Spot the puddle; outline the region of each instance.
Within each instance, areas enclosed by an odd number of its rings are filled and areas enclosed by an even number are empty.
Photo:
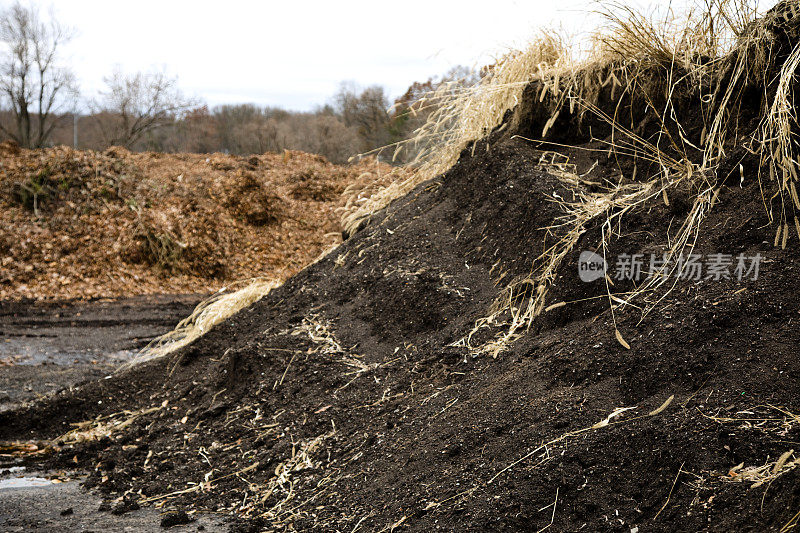
[[[52,481],[44,478],[36,477],[22,477],[18,478],[13,478],[2,480],[0,480],[0,490],[5,489],[13,489],[37,487],[52,485]]]
[[[52,485],[54,481],[33,475],[26,476],[20,475],[27,470],[25,466],[14,466],[12,467],[0,470],[4,475],[13,474],[17,474],[18,477],[13,477],[4,479],[0,479],[0,490],[5,489],[14,489],[40,487]]]
[[[48,343],[17,339],[6,339],[6,341],[0,344],[0,360],[7,360],[10,364],[31,366],[36,365],[55,365],[68,366],[78,364],[120,364],[129,361],[138,354],[138,350],[126,350],[106,351],[102,349],[67,351],[59,350],[57,346],[53,346]]]

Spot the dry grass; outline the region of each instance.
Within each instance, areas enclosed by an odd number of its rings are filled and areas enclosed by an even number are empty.
[[[301,324],[292,330],[291,334],[296,336],[301,335],[307,336],[314,347],[313,352],[331,355],[332,354],[342,354],[346,352],[339,343],[334,334],[332,324],[316,315],[311,315],[304,318]]]
[[[784,474],[790,472],[800,465],[800,460],[793,449],[785,452],[775,459],[758,466],[746,466],[742,463],[730,469],[727,476],[723,478],[728,482],[751,483],[751,488],[757,488],[765,484],[773,481]]]
[[[800,457],[792,448],[775,457],[769,457],[762,464],[748,465],[744,462],[722,471],[707,472],[702,475],[692,474],[696,477],[692,484],[696,488],[711,488],[730,483],[748,483],[751,489],[767,486],[780,477],[796,469],[800,464]],[[757,433],[770,440],[777,442],[786,442],[787,434],[800,426],[800,416],[784,408],[770,405],[761,405],[739,411],[733,416],[710,415],[700,412],[702,416],[718,424],[736,426],[737,431]],[[794,517],[789,526],[798,518]]]
[[[396,155],[407,146],[413,147],[419,153],[410,164],[417,170],[408,177],[394,181],[387,187],[383,188],[361,203],[358,209],[350,212],[342,219],[346,232],[353,233],[364,220],[396,199],[406,194],[419,184],[448,170],[457,160],[461,151],[472,142],[482,138],[501,123],[505,112],[517,105],[526,86],[538,76],[545,76],[544,72],[553,72],[552,77],[558,79],[557,71],[570,72],[572,67],[567,41],[556,33],[543,33],[524,50],[516,51],[501,59],[492,67],[491,74],[474,87],[456,88],[456,84],[445,84],[423,100],[421,109],[434,108],[425,124],[416,131],[414,137],[394,146]]]
[[[778,232],[775,241],[785,248],[789,230],[789,224],[792,220],[800,238],[800,225],[795,211],[800,208],[800,202],[796,188],[798,177],[798,157],[796,150],[798,143],[797,128],[798,124],[794,101],[792,97],[795,86],[794,81],[796,71],[800,63],[800,44],[798,44],[787,59],[780,72],[779,83],[769,111],[761,127],[760,139],[762,154],[762,165],[768,169],[770,181],[776,185],[777,189],[774,195],[780,197],[780,212],[776,218],[771,211],[770,216],[777,220]]]
[[[677,257],[693,248],[705,217],[719,194],[717,166],[734,140],[744,137],[732,119],[743,84],[755,81],[767,88],[764,71],[770,63],[773,43],[765,29],[770,19],[757,22],[758,5],[745,0],[708,0],[682,13],[669,10],[657,15],[646,15],[620,3],[605,7],[603,14],[607,23],[594,37],[592,50],[576,59],[568,45],[550,36],[531,45],[539,50],[512,54],[499,64],[501,76],[495,73],[472,91],[453,96],[440,117],[419,131],[419,142],[434,138],[443,145],[425,160],[413,181],[384,191],[369,208],[382,208],[396,195],[451,166],[462,149],[500,123],[504,112],[517,103],[522,88],[535,81],[540,87],[539,103],[551,114],[542,131],[542,139],[561,114],[568,112],[581,121],[587,114],[608,124],[614,132],[607,143],[609,156],[645,162],[659,170],[651,176],[630,176],[627,184],[605,184],[599,192],[590,192],[584,179],[568,161],[552,157],[539,165],[562,179],[576,200],[559,202],[565,213],[547,229],[546,251],[534,262],[530,276],[512,281],[488,313],[459,344],[496,356],[547,309],[547,295],[560,267],[590,225],[602,226],[602,248],[604,252],[625,214],[656,200],[668,201],[670,190],[686,182],[695,193],[694,204],[678,232],[670,237],[666,264],[678,269]],[[791,219],[785,205],[800,206],[795,187],[797,159],[792,152],[796,142],[791,133],[797,123],[791,98],[792,74],[800,63],[800,47],[784,64],[777,89],[759,132],[751,132],[751,141],[767,145],[765,167],[781,168],[781,178],[772,170],[780,199],[791,198],[793,202],[783,202],[775,243],[786,243]],[[659,134],[644,139],[617,114],[625,96],[642,98],[660,126]],[[607,292],[612,310],[634,304],[636,299],[646,296],[645,312],[653,309],[675,286],[664,286],[670,277],[666,271],[624,297]],[[686,96],[687,89],[699,99],[704,128],[700,143],[688,137],[674,102]],[[503,325],[504,330],[487,343],[472,347],[470,340],[483,327]],[[609,111],[599,105],[599,93],[608,86],[619,108]],[[516,308],[514,304],[519,286],[533,286],[533,295]],[[452,127],[444,134],[436,130],[448,122]],[[626,347],[630,347],[617,329],[617,339]],[[795,227],[800,236],[800,224],[794,216]],[[368,217],[365,210],[356,222]],[[702,159],[689,155],[702,152]],[[717,83],[727,76],[728,83]]]
[[[335,435],[335,429],[327,433],[306,441],[292,443],[291,455],[275,467],[272,477],[261,483],[251,483],[248,489],[253,495],[251,502],[239,510],[246,516],[258,517],[268,520],[273,527],[284,527],[303,514],[303,509],[309,500],[298,502],[294,501],[297,494],[294,477],[300,472],[307,469],[317,470],[325,467],[324,462],[314,458],[314,454],[318,451],[325,441]],[[322,476],[317,485],[317,491],[323,491],[326,484],[331,480],[330,476]]]
[[[348,386],[357,378],[363,374],[393,363],[396,359],[381,363],[368,364],[361,359],[359,355],[352,353],[341,346],[334,333],[332,324],[317,315],[311,315],[304,318],[302,323],[291,331],[291,335],[297,335],[306,336],[313,346],[308,349],[308,353],[322,354],[333,358],[350,369],[345,375],[353,376],[349,382],[335,391],[334,395],[340,390]]]
[[[152,342],[130,363],[123,368],[151,359],[169,354],[189,344],[199,338],[216,325],[221,323],[245,308],[256,302],[265,296],[281,283],[269,279],[258,278],[239,283],[245,287],[231,292],[221,292],[198,304],[192,313],[178,324],[174,330],[161,336]]]
[[[110,437],[114,434],[123,430],[128,427],[139,418],[153,413],[159,411],[167,406],[166,400],[162,405],[159,406],[132,411],[127,410],[109,415],[99,417],[95,419],[78,423],[74,423],[75,428],[54,440],[53,443],[58,445],[63,444],[75,444],[93,441]]]
[[[614,132],[608,146],[609,154],[657,164],[656,175],[633,177],[635,184],[607,184],[601,192],[587,192],[586,183],[569,162],[552,158],[539,164],[561,178],[573,190],[576,201],[561,203],[565,214],[547,230],[552,242],[534,263],[530,277],[512,282],[487,315],[462,342],[469,346],[473,334],[483,327],[504,324],[506,330],[477,350],[497,355],[544,311],[549,289],[562,263],[591,224],[603,226],[603,249],[626,213],[660,197],[667,198],[669,190],[688,180],[697,192],[694,205],[667,252],[670,260],[692,247],[701,225],[716,196],[715,166],[724,155],[731,128],[732,106],[742,81],[757,79],[769,61],[772,44],[762,22],[753,23],[759,9],[747,0],[709,0],[681,14],[668,10],[658,15],[646,15],[621,4],[612,4],[602,11],[608,24],[598,32],[589,51],[578,55],[573,44],[556,33],[543,33],[524,50],[513,52],[498,61],[479,85],[466,88],[447,83],[423,99],[417,110],[433,108],[428,120],[411,139],[395,145],[396,155],[410,145],[417,151],[413,172],[402,170],[380,176],[372,186],[350,194],[344,208],[343,225],[350,234],[377,211],[425,181],[443,173],[455,163],[463,150],[501,125],[505,113],[519,103],[523,92],[533,81],[540,85],[539,103],[551,114],[542,131],[542,138],[565,111],[580,118],[589,114],[609,124]],[[780,186],[777,195],[793,201],[782,203],[776,242],[786,243],[791,219],[800,235],[800,221],[788,214],[785,206],[800,206],[794,183],[797,177],[791,130],[796,123],[791,97],[792,74],[800,61],[799,47],[784,67],[772,107],[765,116],[758,141],[769,147],[764,163]],[[247,306],[263,286],[209,304],[148,350],[147,357],[162,354],[186,345],[229,314],[223,308],[242,309],[235,301],[241,299]],[[599,106],[599,94],[610,85],[612,98],[642,94],[662,128],[656,140],[643,138]],[[702,112],[706,125],[700,147],[685,134],[673,103],[682,85],[701,86]],[[633,305],[634,299],[657,292],[670,276],[655,277],[624,299],[609,293],[611,307]],[[513,307],[514,288],[530,283],[536,291],[521,309]],[[722,91],[710,87],[726,72],[731,80]],[[693,161],[688,155],[690,149],[703,150],[702,162]],[[664,294],[645,306],[651,310]],[[621,344],[627,344],[617,330]]]
[[[760,405],[738,412],[734,416],[721,416],[699,412],[702,416],[719,424],[735,424],[739,430],[755,431],[772,437],[778,440],[784,439],[791,430],[800,426],[800,416],[784,408],[771,405]]]
[[[787,533],[794,530],[800,523],[800,512],[796,513],[781,529],[779,533]]]

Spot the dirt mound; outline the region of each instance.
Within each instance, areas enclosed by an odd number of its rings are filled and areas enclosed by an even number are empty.
[[[3,419],[2,437],[57,435],[90,413],[156,408],[156,412],[134,419],[129,429],[87,444],[63,444],[63,460],[91,461],[94,469],[88,483],[118,495],[131,490],[154,500],[172,491],[188,491],[168,498],[168,504],[242,513],[274,525],[292,523],[297,530],[378,529],[400,522],[411,530],[538,530],[554,519],[555,530],[626,531],[636,527],[659,530],[731,530],[751,521],[760,530],[783,526],[800,506],[796,473],[789,472],[767,487],[729,473],[734,466],[755,467],[776,461],[800,436],[800,421],[787,410],[799,401],[793,382],[800,377],[800,364],[792,355],[800,338],[792,324],[800,312],[792,281],[798,274],[795,246],[775,251],[763,226],[766,218],[756,182],[724,190],[697,251],[762,254],[765,260],[758,281],[682,282],[658,311],[639,324],[637,312],[616,317],[632,348],[617,343],[610,314],[600,298],[560,308],[500,358],[472,357],[467,349],[452,346],[484,313],[498,293],[491,270],[523,274],[541,242],[541,226],[555,208],[544,196],[564,193],[555,177],[535,168],[538,152],[523,140],[508,140],[492,145],[491,154],[465,158],[438,183],[425,183],[332,254],[172,358],[148,363],[116,379],[99,383]],[[613,252],[646,253],[663,227],[659,215],[630,222]],[[580,283],[574,257],[562,274],[573,300],[605,295],[602,283]],[[622,406],[636,408],[593,428]],[[651,208],[669,220],[671,209],[661,204]],[[92,405],[101,395],[112,403],[101,410]],[[674,395],[663,413],[647,416]]]
[[[644,315],[630,304],[608,307],[638,287],[626,266],[661,256],[673,234],[708,191],[680,184],[625,210],[609,230],[605,218],[587,219],[554,275],[546,310],[495,358],[473,348],[498,336],[539,290],[528,281],[532,265],[561,238],[565,209],[618,200],[643,182],[618,176],[635,163],[607,151],[615,133],[565,118],[552,131],[574,147],[560,151],[577,166],[568,173],[549,148],[520,137],[551,119],[532,111],[542,89],[534,84],[502,127],[464,151],[455,167],[390,204],[333,252],[199,340],[165,358],[147,362],[115,378],[95,383],[0,417],[0,438],[52,438],[59,449],[50,466],[84,465],[92,470],[87,484],[117,498],[137,493],[140,502],[236,514],[267,530],[340,531],[542,531],[760,531],[794,527],[800,507],[796,446],[800,435],[798,320],[796,241],[776,239],[757,174],[759,154],[732,146],[718,168],[721,180],[690,253],[717,270],[676,277],[671,290],[658,292],[656,310]],[[606,255],[610,280],[581,281],[578,265],[583,251]],[[683,135],[699,145],[699,116],[692,114]],[[483,321],[504,294],[509,308]],[[600,184],[609,181],[626,185],[602,194]],[[71,421],[94,419],[66,436]],[[640,132],[650,137],[651,122],[643,122]]]
[[[244,158],[224,155],[133,153],[117,146],[103,152],[77,151],[64,147],[34,151],[3,142],[0,178],[0,251],[3,257],[0,279],[0,299],[41,298],[80,298],[158,293],[211,292],[232,281],[261,275],[284,280],[341,240],[338,209],[362,187],[372,187],[389,173],[390,168],[367,159],[353,166],[336,166],[319,157],[295,151]],[[316,193],[298,194],[305,187]]]

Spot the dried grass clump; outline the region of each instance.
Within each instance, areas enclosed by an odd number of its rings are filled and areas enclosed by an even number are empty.
[[[292,443],[291,456],[276,466],[272,477],[262,483],[250,483],[248,490],[253,494],[253,498],[238,510],[245,516],[266,519],[274,527],[278,528],[285,527],[296,519],[308,513],[303,509],[311,500],[298,502],[294,501],[297,494],[295,477],[304,470],[323,470],[326,466],[324,461],[313,458],[325,441],[335,435],[335,429],[327,433],[306,441]],[[311,499],[325,490],[325,486],[332,480],[330,475],[322,476],[316,487],[317,492]]]
[[[559,232],[559,238],[536,260],[531,276],[512,282],[493,305],[488,316],[478,320],[475,327],[460,344],[473,348],[479,353],[488,353],[495,357],[518,338],[521,332],[530,326],[534,319],[546,311],[546,298],[549,288],[555,280],[560,266],[565,258],[573,249],[591,221],[605,217],[604,231],[611,232],[615,221],[632,209],[660,195],[662,190],[653,182],[620,186],[600,193],[578,193],[576,201],[560,201],[566,213],[550,230]],[[499,324],[506,313],[511,317],[504,322],[506,326],[500,334],[493,339],[477,347],[471,346],[472,337],[483,328]],[[518,306],[515,295],[519,293],[516,288],[523,285],[528,285],[535,288],[531,297],[524,300],[523,305]]]
[[[795,183],[798,178],[797,133],[800,128],[794,107],[795,73],[800,64],[800,44],[787,55],[785,35],[796,37],[800,9],[794,2],[783,2],[763,15],[757,0],[705,0],[679,12],[669,7],[660,13],[646,14],[621,3],[605,4],[602,14],[606,23],[594,36],[589,49],[579,54],[576,47],[554,33],[544,33],[525,50],[511,53],[496,64],[478,85],[469,88],[441,87],[421,103],[435,109],[413,139],[395,145],[396,155],[408,145],[418,149],[415,174],[378,191],[342,220],[346,230],[352,233],[371,215],[422,182],[445,172],[456,162],[462,151],[497,128],[503,130],[505,113],[519,104],[524,90],[534,88],[538,91],[538,113],[544,113],[542,140],[560,118],[580,124],[587,118],[604,123],[612,132],[607,145],[609,157],[632,160],[646,170],[617,182],[590,189],[572,164],[562,159],[539,162],[541,167],[561,178],[576,200],[560,202],[565,214],[548,227],[546,251],[534,262],[530,276],[513,281],[471,333],[455,343],[496,355],[548,308],[546,299],[557,270],[590,225],[601,225],[603,252],[625,213],[661,198],[667,203],[670,189],[689,186],[695,201],[677,234],[670,237],[665,275],[653,277],[629,295],[608,295],[612,311],[645,296],[644,313],[653,309],[676,285],[665,285],[680,263],[675,259],[693,248],[705,216],[715,203],[723,176],[717,176],[720,163],[734,146],[743,146],[751,153],[761,152],[761,168],[768,173],[774,192],[765,192],[765,204],[777,224],[776,245],[786,245],[792,224],[800,237],[800,219],[794,214],[800,203]],[[754,87],[763,93],[764,104],[756,131],[745,131],[739,122],[742,96]],[[657,133],[639,134],[642,126],[621,112],[626,105],[644,108]],[[481,346],[470,346],[470,340],[481,327],[505,325],[505,331]],[[685,108],[688,102],[692,111],[698,110],[703,126],[699,138],[687,134]],[[520,287],[532,294],[520,303]],[[779,211],[773,214],[773,202],[779,199]],[[621,344],[628,346],[619,331],[615,331]]]
[[[128,427],[139,418],[153,413],[159,411],[167,406],[166,401],[159,406],[132,411],[127,410],[109,415],[99,417],[95,419],[78,423],[74,423],[75,429],[71,430],[53,441],[58,446],[65,444],[75,444],[94,441],[110,437]]]
[[[141,258],[145,262],[167,272],[173,272],[180,268],[181,259],[187,246],[168,230],[161,231],[140,216],[138,222],[138,230],[135,235],[135,239],[139,241]]]
[[[759,466],[746,466],[742,463],[730,469],[727,476],[724,479],[729,482],[752,483],[751,488],[757,488],[767,483],[770,483],[782,475],[791,471],[800,465],[800,460],[793,449],[785,452],[775,460],[771,461]]]
[[[245,286],[232,292],[220,292],[197,305],[192,314],[181,321],[173,331],[161,336],[152,342],[130,363],[123,368],[148,360],[166,355],[186,346],[206,333],[212,328],[264,297],[273,289],[279,286],[280,282],[268,279],[258,278],[240,283]]]
[[[524,50],[516,51],[501,59],[490,69],[490,73],[477,85],[465,88],[456,83],[446,83],[423,99],[417,108],[412,108],[412,113],[433,109],[426,122],[415,133],[414,138],[395,144],[395,158],[406,147],[412,148],[418,153],[410,165],[417,170],[410,176],[395,180],[362,202],[358,209],[346,213],[342,222],[346,232],[353,234],[362,223],[394,200],[406,194],[419,184],[446,171],[457,161],[460,154],[472,142],[484,137],[501,123],[506,112],[518,104],[525,87],[538,76],[551,71],[571,71],[572,61],[566,40],[555,33],[543,33]],[[558,79],[558,74],[553,72],[552,77]]]
[[[576,200],[560,202],[565,214],[548,228],[548,247],[534,263],[531,275],[510,285],[489,312],[460,344],[495,356],[548,308],[545,298],[560,266],[590,224],[601,224],[603,253],[625,213],[661,197],[668,203],[668,191],[687,182],[696,198],[678,233],[670,238],[665,275],[653,277],[629,295],[613,295],[607,283],[612,318],[616,308],[634,304],[635,299],[646,296],[645,313],[651,310],[676,286],[664,286],[680,263],[674,259],[693,248],[707,212],[712,208],[719,192],[718,165],[734,143],[747,141],[751,152],[762,149],[762,168],[769,168],[781,205],[775,242],[786,246],[790,219],[786,206],[800,207],[794,182],[797,178],[796,135],[798,124],[791,99],[794,85],[793,75],[800,63],[800,46],[796,47],[780,68],[776,92],[768,95],[770,67],[774,65],[775,32],[771,30],[779,21],[790,22],[796,14],[793,6],[787,11],[774,10],[756,22],[758,11],[751,2],[730,0],[703,4],[702,8],[679,14],[669,11],[664,19],[650,18],[622,4],[613,5],[604,13],[609,26],[595,37],[595,47],[572,74],[554,80],[555,70],[541,72],[535,77],[541,88],[539,101],[549,106],[551,115],[542,132],[542,139],[566,106],[579,122],[588,114],[610,126],[609,156],[643,162],[657,171],[650,175],[630,176],[630,185],[605,184],[599,192],[589,192],[584,181],[567,163],[550,164],[549,172],[561,178]],[[758,132],[739,132],[737,100],[749,83],[762,88],[771,107],[764,110]],[[660,131],[644,138],[618,114],[627,96],[629,105],[637,96],[654,116]],[[700,142],[687,136],[676,104],[689,98],[699,102],[704,127]],[[506,329],[490,341],[476,347],[469,342],[481,327],[504,325]],[[522,284],[535,288],[520,307],[515,288]],[[600,92],[611,83],[611,103],[600,103]],[[617,329],[616,337],[625,348],[630,347]],[[800,224],[794,216],[794,225],[800,237]]]
[[[770,200],[780,197],[779,214],[775,215],[770,207],[769,213],[772,220],[777,220],[777,231],[774,243],[780,243],[784,249],[788,239],[791,222],[800,238],[800,222],[796,213],[800,206],[800,199],[797,192],[798,170],[799,165],[797,149],[798,145],[798,120],[793,96],[796,89],[795,80],[796,71],[800,64],[800,42],[786,60],[780,72],[777,89],[770,109],[760,128],[759,143],[762,156],[762,168],[766,167],[769,175],[769,181],[776,186],[776,191]]]
[[[380,367],[377,363],[370,365],[364,362],[355,354],[351,354],[340,345],[333,332],[333,325],[316,315],[311,315],[303,319],[302,323],[291,331],[291,335],[298,335],[307,336],[312,345],[308,352],[336,356],[339,362],[353,369],[353,374],[357,375]]]
[[[463,149],[501,125],[506,112],[520,103],[522,93],[532,81],[541,85],[539,101],[549,108],[551,116],[542,133],[543,138],[555,122],[565,104],[569,105],[571,113],[587,111],[584,103],[595,106],[601,89],[612,86],[612,96],[617,87],[623,88],[618,94],[635,89],[647,66],[680,67],[696,76],[706,75],[716,59],[729,50],[752,24],[758,12],[749,0],[710,0],[697,9],[678,14],[670,9],[661,20],[641,13],[621,3],[608,4],[602,12],[609,25],[596,36],[589,50],[579,52],[574,42],[555,32],[544,31],[523,50],[512,51],[491,67],[478,85],[465,88],[455,83],[445,84],[423,99],[412,112],[433,109],[426,123],[417,130],[412,138],[394,145],[396,157],[403,149],[412,147],[418,152],[411,165],[419,169],[411,177],[395,181],[369,198],[359,209],[346,215],[342,223],[351,234],[364,220],[419,184],[448,170],[457,160]]]
[[[394,183],[413,179],[414,171],[409,167],[395,167],[388,171],[381,173],[381,167],[375,163],[374,170],[361,173],[356,180],[345,188],[342,194],[343,205],[335,209],[339,215],[346,233],[352,235],[358,227],[368,216],[363,216],[366,204],[370,203],[372,198]],[[361,163],[371,164],[369,160]]]
[[[680,12],[670,5],[663,14],[646,14],[621,2],[610,2],[602,13],[610,27],[599,38],[600,45],[605,53],[610,53],[625,61],[649,62],[656,67],[679,61],[687,71],[710,64],[730,53],[741,42],[741,38],[751,27],[759,13],[758,3],[746,0],[708,0],[688,6]]]
[[[800,465],[800,458],[793,448],[759,465],[746,466],[744,462],[730,468],[723,472],[712,472],[705,476],[698,476],[694,484],[698,488],[705,488],[718,483],[750,483],[752,488],[757,488],[771,483],[781,476],[794,470]],[[721,425],[736,425],[738,430],[762,433],[778,442],[786,442],[787,434],[800,424],[800,416],[784,408],[770,405],[764,405],[737,412],[735,416],[722,416],[706,415],[702,413],[704,417]]]

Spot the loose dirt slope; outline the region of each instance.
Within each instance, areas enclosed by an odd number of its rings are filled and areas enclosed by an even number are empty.
[[[368,159],[352,166],[336,166],[317,156],[298,152],[242,157],[224,155],[132,153],[117,147],[104,152],[78,151],[63,147],[34,151],[4,143],[0,148],[0,251],[1,258],[0,299],[84,298],[163,293],[208,293],[224,286],[226,282],[260,276],[282,281],[341,240],[337,208],[345,206],[344,190],[353,185],[346,198],[358,197],[359,190],[385,178],[391,168]]]
[[[524,278],[557,229],[546,230],[563,212],[557,200],[572,197],[576,188],[541,160],[547,148],[518,137],[540,131],[547,118],[535,110],[541,87],[533,84],[503,127],[463,152],[455,167],[392,203],[326,258],[300,272],[262,300],[173,355],[141,365],[121,375],[0,416],[0,439],[57,438],[53,465],[80,464],[93,469],[89,482],[109,495],[193,509],[213,509],[248,518],[241,528],[335,531],[538,531],[549,526],[555,531],[776,531],[792,525],[800,506],[796,448],[800,439],[800,379],[797,240],[777,248],[757,177],[758,156],[734,147],[718,168],[720,178],[736,176],[721,188],[698,236],[694,253],[763,255],[759,279],[683,280],[646,316],[629,306],[610,313],[605,282],[581,283],[576,266],[580,250],[601,250],[602,219],[591,221],[558,270],[547,302],[559,303],[535,321],[533,327],[495,357],[469,347],[464,339],[497,299],[508,280]],[[678,186],[623,216],[605,252],[609,256],[663,251],[669,229],[681,225],[699,193],[695,188]],[[568,151],[589,193],[603,179],[614,179],[632,163],[598,156],[603,122],[564,117],[551,139],[581,148]],[[65,433],[70,422],[111,414],[93,435],[111,434],[87,443]],[[474,348],[507,329],[506,315],[471,336]],[[523,286],[508,297],[520,309],[532,293]],[[686,135],[700,138],[699,116],[686,123]],[[624,295],[633,282],[619,281],[613,291]],[[614,338],[617,327],[631,349]],[[111,431],[108,424],[125,424],[124,430]]]

